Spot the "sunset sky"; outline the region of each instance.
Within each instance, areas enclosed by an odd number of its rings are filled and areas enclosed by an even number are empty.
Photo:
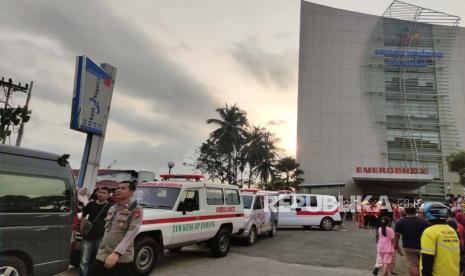
[[[117,160],[113,168],[155,171],[157,175],[167,171],[167,161],[176,161],[175,173],[190,172],[193,168],[183,166],[182,162],[191,162],[195,150],[207,137],[213,127],[206,124],[206,119],[216,117],[215,108],[234,103],[246,112],[251,124],[265,126],[280,139],[281,155],[295,155],[297,111],[297,88],[299,41],[300,0],[184,0],[146,1],[142,3],[130,1],[23,1],[5,1],[0,12],[0,47],[1,51],[0,75],[23,83],[33,80],[32,119],[26,126],[23,146],[59,153],[70,153],[72,168],[79,168],[86,135],[69,129],[70,114],[75,68],[75,56],[85,54],[98,63],[108,62],[118,68],[110,118],[101,164],[102,168]],[[386,0],[317,0],[311,2],[359,12],[381,15],[391,2]],[[452,14],[465,18],[465,6],[458,0],[414,0],[406,2]],[[18,95],[14,103],[24,100]]]

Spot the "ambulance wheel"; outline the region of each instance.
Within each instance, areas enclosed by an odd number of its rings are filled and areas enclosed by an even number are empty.
[[[322,230],[329,231],[334,227],[334,222],[331,218],[327,217],[326,217],[321,220],[320,226]]]
[[[276,236],[277,232],[277,224],[275,221],[272,225],[271,231],[267,234],[271,237],[272,237]]]
[[[213,239],[209,242],[209,245],[213,256],[218,258],[226,256],[229,250],[231,241],[231,236],[229,232],[226,228],[220,228],[220,229]]]
[[[252,226],[250,230],[249,234],[246,241],[247,243],[247,245],[251,246],[255,243],[257,236],[257,231],[255,227],[256,226]]]
[[[159,256],[160,249],[159,245],[156,240],[148,236],[146,236],[136,240],[135,245],[135,249],[133,270],[136,275],[146,275],[150,273],[157,264]]]

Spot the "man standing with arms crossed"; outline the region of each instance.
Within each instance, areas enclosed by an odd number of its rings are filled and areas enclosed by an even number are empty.
[[[437,202],[425,202],[423,210],[426,218],[432,225],[424,230],[421,239],[421,256],[420,271],[422,276],[456,276],[460,274],[459,264],[460,260],[460,243],[456,232],[453,228],[446,224],[446,220],[448,216],[448,207],[441,203]]]
[[[103,275],[107,276],[132,275],[132,265],[134,258],[134,240],[137,234],[141,224],[143,214],[142,209],[132,197],[136,188],[136,183],[129,181],[123,181],[118,187],[115,194],[116,204],[111,207],[106,218],[105,232],[95,261],[92,266],[90,271],[90,275],[95,276],[99,276]]]

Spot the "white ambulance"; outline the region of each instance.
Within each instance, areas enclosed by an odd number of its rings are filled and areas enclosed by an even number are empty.
[[[270,193],[256,189],[248,188],[250,189],[241,189],[244,208],[245,219],[244,232],[236,237],[246,240],[248,245],[252,245],[255,243],[257,236],[267,234],[272,237],[273,237],[277,234],[278,218],[277,208],[274,208],[272,204],[272,198]]]
[[[163,255],[165,249],[176,251],[180,250],[183,246],[205,242],[209,247],[214,257],[223,257],[229,252],[231,236],[235,234],[239,234],[244,231],[244,214],[243,205],[238,187],[231,185],[206,183],[197,181],[168,180],[158,182],[146,182],[138,185],[134,195],[139,204],[144,208],[143,221],[135,242],[134,269],[137,274],[144,275],[149,273],[156,265],[159,257]],[[198,181],[198,178],[190,177]]]
[[[318,226],[322,229],[327,231],[331,230],[336,225],[341,224],[341,217],[339,211],[339,205],[335,196],[310,194],[279,194],[279,200],[274,204],[278,207],[279,213],[278,211],[279,225],[282,226],[302,226],[306,228],[309,228],[313,226]]]

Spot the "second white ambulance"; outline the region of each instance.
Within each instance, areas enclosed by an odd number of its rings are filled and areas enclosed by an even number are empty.
[[[279,226],[302,226],[306,228],[314,226],[318,226],[322,229],[327,231],[332,230],[335,225],[341,224],[341,217],[339,211],[339,205],[335,197],[330,195],[302,194],[279,194],[279,200],[276,204],[279,210]]]
[[[277,234],[278,220],[277,208],[272,207],[272,199],[270,194],[264,191],[257,189],[252,189],[241,189],[244,208],[245,218],[244,232],[237,236],[240,238],[245,239],[248,245],[253,245],[255,242],[258,235],[268,234],[269,236],[273,237]]]

